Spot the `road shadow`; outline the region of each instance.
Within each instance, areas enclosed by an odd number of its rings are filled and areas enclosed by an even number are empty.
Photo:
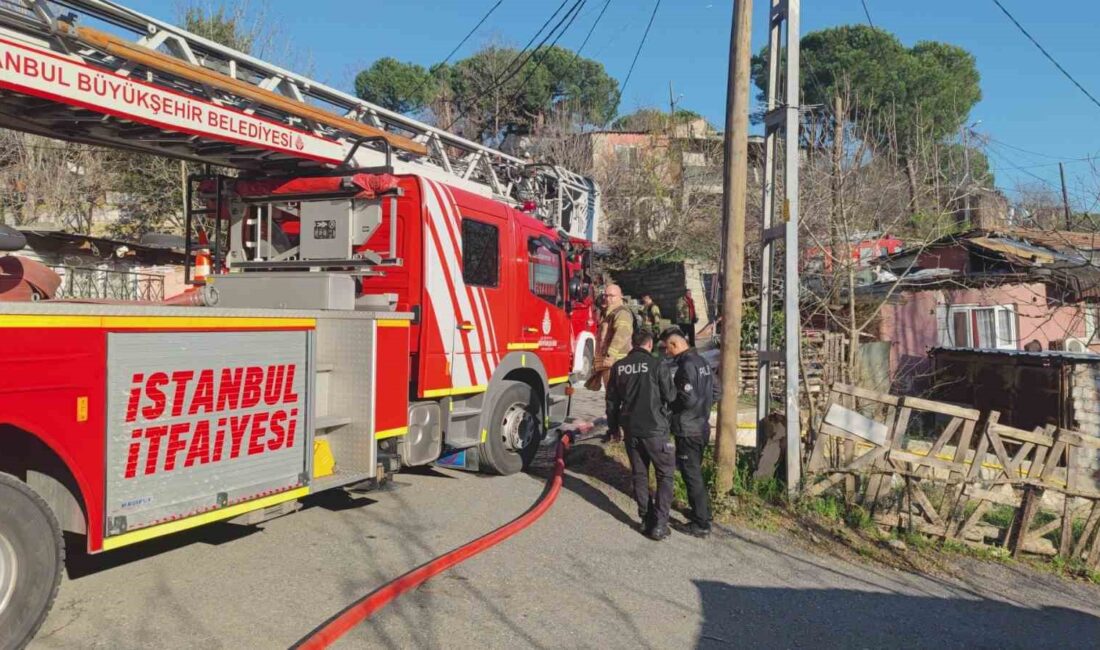
[[[601,490],[577,478],[566,475],[562,484],[563,488],[575,494],[591,505],[608,514],[624,525],[634,528],[638,522],[634,519]]]
[[[608,485],[625,495],[633,498],[631,473],[629,467],[609,454],[604,446],[593,442],[586,442],[575,445],[568,451],[565,459],[567,470],[572,473],[589,477]]]
[[[241,539],[261,531],[257,526],[244,526],[225,523],[213,523],[190,530],[177,533],[108,552],[94,555],[87,553],[87,544],[85,536],[68,532],[64,533],[66,549],[66,568],[69,579],[74,580],[103,571],[111,569],[194,544],[203,544],[215,546]]]
[[[1087,613],[1062,607],[1027,608],[987,599],[944,598],[839,589],[807,589],[742,587],[714,581],[695,580],[705,617],[694,646],[699,649],[725,647],[766,648],[812,647],[817,648],[1037,648],[1095,648],[1100,638],[1100,618]]]
[[[330,511],[337,512],[362,508],[377,503],[377,500],[340,489],[333,489],[306,496],[301,501],[302,506],[301,510],[306,510],[317,507]],[[386,488],[380,491],[388,491]],[[374,490],[372,494],[378,491]]]
[[[67,576],[73,580],[195,544],[218,546],[244,538],[262,531],[263,524],[249,525],[215,522],[105,553],[92,555],[87,552],[86,536],[65,532]],[[338,489],[334,489],[302,498],[299,512],[317,507],[335,512],[357,509],[377,503],[377,500]]]

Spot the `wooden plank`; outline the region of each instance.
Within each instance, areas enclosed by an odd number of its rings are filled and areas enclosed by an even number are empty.
[[[1100,449],[1100,438],[1083,434],[1079,432],[1066,429],[1058,429],[1058,434],[1061,439],[1066,440],[1069,444],[1094,449]]]
[[[977,507],[955,532],[953,537],[957,539],[966,537],[966,533],[974,526],[978,523],[991,506],[991,502],[987,500],[981,500]]]
[[[855,443],[870,444],[866,439],[826,423],[822,423],[819,428],[819,433],[844,439],[846,441]]]
[[[1068,558],[1071,551],[1072,539],[1072,525],[1077,513],[1071,509],[1073,498],[1065,494],[1064,499],[1061,531],[1059,543],[1059,554],[1064,558]],[[1067,489],[1071,491],[1076,488],[1077,480],[1077,452],[1079,448],[1075,445],[1069,445],[1066,449]]]
[[[1027,455],[1031,453],[1036,447],[1035,443],[1027,442],[1021,445],[1019,449],[1013,457],[1011,461],[1013,468],[1013,477],[1018,476],[1020,472],[1021,463],[1026,459]]]
[[[1036,445],[1049,447],[1053,445],[1055,441],[1054,437],[1041,433],[1042,429],[1037,426],[1036,430],[1031,432],[1001,424],[993,424],[990,428],[1003,438],[1021,442],[1028,442]]]
[[[1093,537],[1093,539],[1086,563],[1089,568],[1095,570],[1100,568],[1100,532]]]
[[[1072,530],[1072,521],[1080,516],[1085,515],[1091,505],[1092,504],[1086,503],[1074,509],[1068,513],[1068,520],[1065,514],[1061,515],[1050,521],[1029,532],[1029,537],[1037,538],[1042,537],[1056,530],[1062,529],[1063,531],[1067,529]],[[1067,549],[1062,557],[1068,557],[1069,550]],[[1069,525],[1063,525],[1065,521],[1069,521]]]
[[[840,430],[876,445],[886,445],[890,437],[890,428],[885,424],[865,416],[860,413],[837,404],[831,404],[825,415],[822,427],[829,426],[831,430]]]
[[[1012,556],[1017,557],[1027,542],[1029,529],[1034,518],[1038,511],[1042,490],[1031,486],[1024,487],[1023,504],[1014,525],[1014,530],[1010,530],[1007,538]]]
[[[978,445],[971,465],[966,475],[967,480],[975,480],[980,477],[980,473],[989,445],[989,437],[984,431],[980,436]]]
[[[895,405],[899,404],[899,398],[890,394],[880,393],[863,388],[840,383],[834,383],[832,387],[833,391],[854,397],[878,402],[886,404]]]
[[[857,458],[851,462],[845,465],[844,469],[851,470],[857,470],[869,467],[885,457],[889,449],[885,447],[880,447],[873,449]]]
[[[1046,461],[1046,456],[1049,451],[1048,447],[1041,446],[1037,448],[1026,478],[1031,478],[1038,479],[1042,472]]]
[[[976,426],[976,422],[969,420],[964,420],[963,430],[956,447],[954,462],[961,465],[965,463]],[[991,417],[1000,415],[994,412]]]
[[[914,486],[912,491],[914,499],[918,506],[923,510],[926,517],[934,524],[942,527],[946,525],[943,520],[918,483]]]
[[[929,456],[936,456],[941,452],[948,442],[950,442],[966,420],[955,417],[948,424],[945,428],[943,433],[938,438],[929,451]],[[956,455],[959,453],[956,450]]]
[[[854,462],[855,442],[850,439],[845,439],[842,444],[842,450],[841,465],[845,467],[849,466]],[[845,477],[844,493],[845,503],[850,503],[856,498],[857,480],[854,475],[848,474]]]
[[[1040,480],[1045,482],[1049,480],[1064,455],[1067,444],[1065,440],[1057,439],[1048,456],[1047,461],[1040,475]]]
[[[806,469],[807,473],[813,473],[827,466],[825,455],[825,449],[830,438],[825,435],[818,435],[811,452]]]
[[[1021,497],[1014,494],[1010,497],[995,491],[983,489],[976,486],[968,485],[965,489],[965,494],[970,497],[979,499],[1002,505],[1018,508],[1022,504]]]
[[[810,497],[818,496],[825,491],[834,486],[849,475],[842,473],[835,473],[805,489],[805,494]]]
[[[1014,479],[1018,478],[1013,469],[1010,458],[999,435],[992,429],[987,429],[986,434],[988,437],[996,455],[1002,466],[1002,470],[1007,478]]]
[[[1088,541],[1095,533],[1097,529],[1097,525],[1100,520],[1100,502],[1092,502],[1092,507],[1089,516],[1083,529],[1081,537],[1078,540],[1073,551],[1073,557],[1079,558],[1084,554],[1088,547]]]
[[[904,405],[920,410],[955,416],[976,421],[980,418],[980,412],[975,409],[961,407],[946,403],[919,398],[906,396],[902,399]]]
[[[916,466],[928,466],[943,469],[947,471],[960,472],[963,468],[949,461],[945,461],[937,458],[932,458],[903,450],[893,449],[888,453],[891,460],[908,462]]]

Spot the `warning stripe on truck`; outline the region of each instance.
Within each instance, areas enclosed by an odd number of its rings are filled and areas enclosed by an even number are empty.
[[[292,329],[315,328],[316,320],[312,318],[300,318],[185,316],[114,316],[92,315],[43,315],[24,314],[0,316],[0,329],[59,328],[84,329],[170,329],[193,330],[250,329]]]
[[[269,507],[307,496],[309,492],[308,486],[249,501],[189,517],[110,537],[105,538],[102,546],[103,550],[111,550],[151,539],[194,528],[210,523],[234,518],[253,511]]]

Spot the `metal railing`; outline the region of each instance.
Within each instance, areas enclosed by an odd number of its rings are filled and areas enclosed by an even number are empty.
[[[164,297],[164,276],[158,274],[95,268],[91,267],[51,266],[62,280],[57,292],[56,298],[83,299],[98,299],[132,301],[162,301]]]

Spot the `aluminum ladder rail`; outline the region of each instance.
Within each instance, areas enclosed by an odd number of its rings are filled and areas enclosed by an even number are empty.
[[[64,37],[60,21],[71,23],[75,19],[94,19],[131,33],[136,44],[301,102],[305,102],[341,117],[355,120],[390,133],[404,135],[428,148],[427,156],[395,155],[394,166],[398,172],[420,174],[515,205],[535,200],[539,219],[582,239],[595,234],[599,213],[598,187],[591,179],[553,165],[532,165],[526,161],[376,105],[316,81],[209,40],[109,0],[0,0],[0,28],[36,38],[53,50],[82,59],[99,67],[125,74],[133,70],[134,64],[91,48],[76,47]],[[353,167],[380,167],[386,153],[373,142],[352,143],[337,130],[318,122],[306,123],[296,116],[281,114],[269,107],[208,88],[204,89],[211,99],[247,112],[256,112],[298,128],[305,128],[323,136],[344,140],[348,152],[354,151]],[[178,91],[195,95],[194,84],[181,84]],[[171,78],[157,77],[157,84],[171,87]]]
[[[800,0],[771,0],[768,53],[769,70],[765,116],[765,172],[763,188],[763,221],[760,293],[760,331],[758,344],[757,429],[759,438],[770,410],[771,378],[777,362],[783,362],[785,378],[786,454],[786,482],[788,491],[793,494],[799,489],[801,478],[801,429],[799,395],[800,312],[799,307],[799,137],[800,121],[799,106]],[[771,315],[775,296],[782,287],[785,318],[784,345],[774,350],[770,338]],[[779,243],[784,247],[783,277],[779,279],[775,272],[775,253]],[[776,178],[781,159],[783,196],[779,196]]]

